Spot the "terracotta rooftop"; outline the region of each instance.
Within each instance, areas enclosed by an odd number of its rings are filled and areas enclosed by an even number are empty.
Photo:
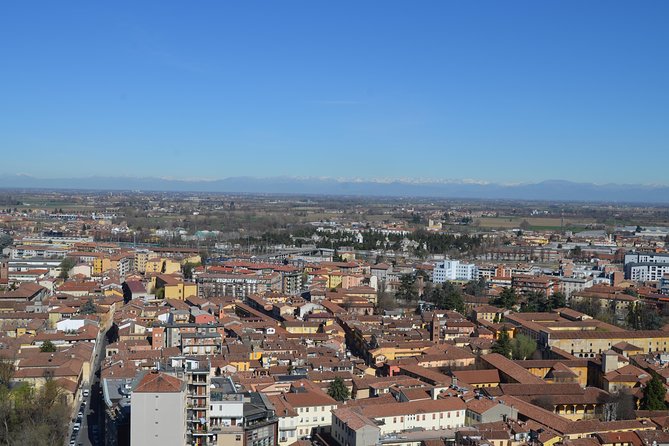
[[[159,372],[152,372],[146,374],[134,390],[134,393],[177,393],[182,391],[185,387],[185,383],[175,377]]]

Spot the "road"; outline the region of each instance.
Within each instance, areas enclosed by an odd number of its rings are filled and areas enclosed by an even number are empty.
[[[107,343],[106,330],[101,333],[95,348],[93,365],[91,368],[91,375],[88,386],[82,387],[82,390],[88,390],[90,395],[86,398],[81,397],[85,401],[84,416],[81,422],[81,429],[77,432],[71,432],[71,436],[66,440],[68,445],[73,438],[76,445],[91,446],[101,445],[103,437],[104,415],[104,405],[100,377],[100,371],[101,363],[105,353]]]

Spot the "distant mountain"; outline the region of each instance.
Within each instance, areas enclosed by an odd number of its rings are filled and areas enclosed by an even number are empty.
[[[305,178],[283,177],[260,178],[252,177],[232,177],[213,181],[197,180],[192,181],[146,177],[97,177],[58,179],[46,179],[23,175],[0,175],[0,188],[25,189],[133,190],[154,191],[253,193],[334,195],[426,197],[443,198],[580,201],[646,203],[669,203],[669,186],[661,186],[630,184],[609,184],[601,185],[555,180],[514,185],[460,181],[378,180],[343,180],[327,178]]]

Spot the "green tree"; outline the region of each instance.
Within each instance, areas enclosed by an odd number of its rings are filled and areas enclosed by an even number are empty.
[[[95,314],[99,311],[97,307],[94,303],[92,298],[89,298],[80,308],[80,314],[91,315],[91,314]]]
[[[343,402],[350,398],[350,391],[346,386],[344,382],[341,377],[337,377],[330,384],[327,391],[328,395],[339,402]]]
[[[641,410],[666,410],[665,395],[666,397],[666,387],[654,373],[651,381],[647,383],[646,387],[644,389],[643,396],[641,402]]]
[[[510,338],[508,332],[504,329],[499,335],[497,339],[494,343],[491,350],[493,353],[497,353],[506,357],[510,358],[512,354],[512,347]]]
[[[473,280],[468,282],[465,286],[465,293],[470,295],[479,296],[484,295],[487,289],[487,285],[486,281],[484,277],[481,277],[477,280]]]
[[[502,290],[499,297],[493,300],[493,305],[499,306],[508,309],[512,309],[517,303],[518,297],[513,288],[507,287]]]
[[[185,279],[191,280],[193,277],[193,270],[197,267],[201,265],[200,263],[196,263],[186,262],[182,267],[183,274]]]
[[[41,344],[40,349],[41,352],[56,352],[56,347],[50,340],[46,340]]]
[[[551,298],[552,304],[553,309],[562,308],[566,307],[567,304],[566,299],[566,295],[562,292],[555,292]]]
[[[63,279],[67,279],[69,276],[69,272],[75,265],[75,260],[69,257],[65,257],[61,262],[59,266],[60,270],[59,278]]]
[[[43,386],[38,389],[24,383],[10,389],[4,385],[0,387],[0,444],[5,445],[33,444],[37,445],[62,444],[67,433],[67,425],[69,417],[69,410],[61,388],[52,380],[47,380]]]
[[[624,294],[635,297],[638,297],[638,293],[635,289],[631,288],[626,288],[623,292]]]
[[[439,309],[452,310],[463,313],[465,308],[464,301],[460,288],[452,283],[447,281],[433,289],[430,296],[430,301],[434,303]]]
[[[525,300],[521,303],[520,310],[522,312],[549,312],[556,308],[563,308],[566,304],[566,299],[563,293],[558,292],[551,296],[550,297],[543,293],[539,292],[530,292],[525,296]]]
[[[398,299],[402,299],[408,301],[413,301],[418,299],[419,294],[418,290],[418,286],[415,275],[411,274],[403,274],[400,278],[400,284],[396,293],[395,297]]]
[[[533,355],[537,348],[536,341],[529,337],[523,334],[519,334],[511,341],[512,355],[513,359],[518,360],[524,360],[529,358]]]

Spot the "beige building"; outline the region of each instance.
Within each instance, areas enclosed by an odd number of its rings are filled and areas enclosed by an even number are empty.
[[[361,407],[342,407],[333,411],[332,428],[332,435],[339,444],[351,446],[372,446],[379,443],[381,437],[399,434],[403,432],[422,430],[426,431],[459,428],[465,425],[467,405],[460,399],[455,397],[432,400],[378,404]]]
[[[186,384],[177,378],[160,372],[150,372],[143,377],[132,393],[131,416],[131,446],[157,445],[166,446],[184,446],[186,442]]]

